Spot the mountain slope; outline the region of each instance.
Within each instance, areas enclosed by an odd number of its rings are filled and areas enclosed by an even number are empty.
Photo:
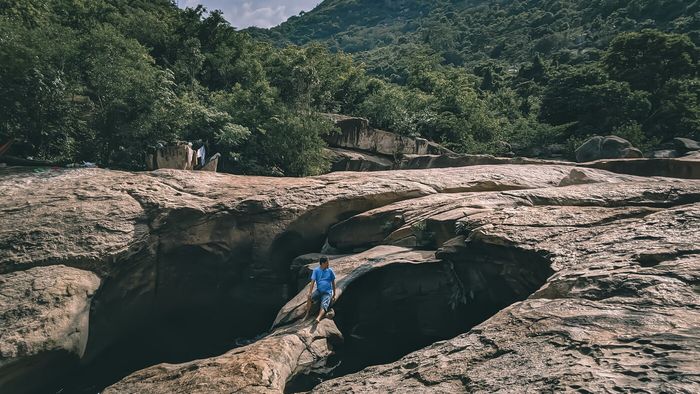
[[[696,44],[700,41],[700,2],[679,0],[595,0],[591,1],[557,0],[482,0],[452,1],[390,0],[382,1],[360,0],[327,0],[310,12],[294,17],[268,32],[257,29],[251,30],[256,36],[266,36],[279,43],[305,44],[314,41],[323,43],[334,49],[353,53],[382,50],[408,44],[425,46],[441,55],[447,63],[458,65],[486,60],[500,60],[508,62],[529,62],[536,53],[554,58],[567,63],[578,59],[591,49],[604,49],[618,33],[652,28],[672,32],[689,34]]]

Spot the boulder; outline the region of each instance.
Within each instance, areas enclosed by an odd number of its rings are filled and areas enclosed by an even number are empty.
[[[331,133],[327,135],[326,140],[331,147],[352,150],[356,150],[391,157],[407,154],[448,154],[453,152],[437,144],[421,138],[414,138],[372,128],[366,119],[349,117],[341,115],[328,114],[327,116],[335,122],[336,126],[340,129],[340,133]]]
[[[207,162],[202,165],[198,164],[197,152],[192,149],[192,143],[178,142],[172,144],[151,149],[146,155],[146,168],[150,171],[158,169],[200,170],[212,172],[216,172],[221,155],[217,153],[210,158]]]
[[[575,152],[577,162],[588,162],[603,159],[639,158],[643,157],[642,152],[638,149],[634,148],[629,141],[616,136],[606,136],[608,137],[595,136],[583,143]]]
[[[682,154],[689,152],[696,151],[700,151],[700,144],[696,141],[691,139],[685,138],[674,138],[672,142],[675,149]]]
[[[393,169],[393,161],[383,156],[374,155],[367,153],[337,148],[326,148],[325,153],[331,162],[331,172],[344,171],[381,171]]]
[[[700,152],[689,152],[689,153],[685,155],[682,159],[685,161],[696,161],[700,160]]]
[[[211,157],[207,162],[207,163],[202,166],[200,170],[202,171],[217,172],[218,164],[221,157],[221,153],[217,153]]]
[[[179,143],[170,145],[155,149],[155,151],[147,154],[146,158],[147,170],[166,169],[193,170],[196,163],[195,153],[190,144],[181,142]]]
[[[670,159],[634,159],[612,160],[600,160],[592,162],[579,164],[579,166],[591,168],[595,168],[623,174],[629,174],[641,176],[659,176],[676,178],[695,179],[700,179],[700,162],[691,155],[680,158]]]
[[[679,155],[677,151],[669,149],[665,149],[663,150],[658,150],[653,152],[650,158],[661,159],[675,158],[679,157]]]
[[[0,381],[0,386],[6,393],[17,393],[38,391],[47,387],[77,366],[85,351],[88,340],[89,314],[92,299],[101,281],[94,273],[60,265],[54,265],[47,267],[37,267],[0,276]]]
[[[419,169],[440,168],[459,167],[481,165],[514,164],[520,165],[527,164],[544,164],[573,165],[573,163],[558,161],[535,159],[520,157],[511,158],[509,157],[497,157],[490,155],[458,154],[451,154],[447,155],[404,155],[395,165],[395,169]]]

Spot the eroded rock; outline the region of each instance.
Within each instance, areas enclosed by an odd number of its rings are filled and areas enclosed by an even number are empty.
[[[589,162],[597,160],[606,159],[639,158],[643,157],[642,151],[632,146],[630,142],[622,138],[615,136],[608,136],[604,137],[598,136],[594,136],[586,141],[576,149],[576,160],[579,162]]]
[[[274,325],[274,331],[263,339],[250,345],[236,349],[221,356],[179,365],[159,365],[135,373],[107,389],[104,393],[166,393],[212,393],[241,391],[255,393],[278,393],[283,391],[287,380],[295,375],[332,370],[332,366],[327,365],[333,346],[342,342],[342,336],[332,320],[324,319],[318,326],[310,320],[303,320],[308,290],[303,290],[280,311]],[[336,297],[340,301],[344,292],[353,281],[367,272],[398,264],[414,264],[435,263],[434,254],[426,252],[415,252],[408,249],[382,246],[358,255],[335,259],[331,262],[337,275],[338,289]]]
[[[688,152],[696,151],[700,151],[700,145],[697,141],[687,138],[683,138],[677,137],[679,138],[674,138],[672,142],[675,149],[681,153],[684,154]]]
[[[350,216],[395,202],[433,194],[488,190],[506,190],[557,185],[570,172],[566,166],[543,166],[536,171],[522,172],[517,166],[477,167],[440,170],[380,172],[371,174],[339,173],[304,179],[245,177],[183,171],[163,170],[147,173],[131,173],[93,169],[60,170],[37,174],[21,169],[4,169],[0,181],[1,212],[5,225],[0,230],[0,274],[5,275],[38,267],[62,264],[96,273],[102,279],[99,294],[92,302],[88,345],[82,361],[89,363],[112,346],[127,348],[120,340],[130,338],[126,343],[154,342],[149,339],[162,329],[171,332],[181,326],[183,335],[191,335],[183,354],[197,354],[196,348],[209,349],[198,354],[211,354],[219,341],[255,336],[267,328],[278,311],[293,294],[288,266],[295,256],[321,250],[331,226]],[[616,175],[600,172],[600,176],[619,179]],[[188,315],[200,323],[192,325]],[[241,322],[242,314],[250,317]],[[171,348],[165,340],[162,347]]]
[[[173,171],[138,174],[83,169],[39,175],[10,170],[0,180],[1,214],[11,224],[0,229],[0,278],[63,264],[95,272],[102,282],[92,303],[89,338],[83,361],[125,335],[159,326],[138,326],[145,321],[192,315],[205,329],[188,338],[189,345],[215,328],[252,336],[274,327],[263,339],[223,354],[181,364],[162,364],[136,372],[107,390],[111,392],[279,392],[301,376],[332,377],[339,372],[334,357],[343,357],[341,336],[353,347],[372,342],[372,332],[422,345],[465,332],[456,338],[418,351],[398,362],[323,383],[318,391],[491,391],[515,389],[612,391],[616,388],[689,390],[697,381],[691,361],[700,353],[691,340],[697,322],[698,240],[700,185],[698,181],[642,178],[593,169],[554,165],[499,165],[413,171],[332,174],[304,179],[262,178]],[[339,277],[338,316],[317,326],[302,320],[305,290],[298,294],[289,267],[296,256],[321,250],[325,246],[358,253],[331,262]],[[223,324],[207,325],[211,316],[230,316]],[[392,318],[373,329],[370,324],[383,314]],[[665,371],[640,373],[644,365]],[[50,360],[44,368],[54,368],[61,360]],[[635,359],[637,352],[643,352],[646,364]],[[374,299],[387,302],[370,309]]]
[[[327,114],[340,129],[340,133],[332,133],[326,136],[326,140],[331,147],[356,150],[392,157],[396,155],[415,154],[447,154],[452,152],[437,144],[421,138],[414,138],[370,127],[368,120],[340,115]]]
[[[686,156],[681,158],[661,159],[635,159],[613,160],[600,160],[590,163],[586,163],[581,165],[591,168],[596,168],[623,174],[628,174],[642,176],[658,176],[689,179],[700,179],[700,160],[691,156]]]
[[[692,392],[700,383],[696,358],[700,349],[697,341],[700,297],[696,289],[700,274],[700,252],[699,245],[700,207],[697,198],[697,183],[676,185],[696,188],[686,197],[660,204],[654,203],[654,193],[642,191],[654,184],[641,185],[625,190],[614,190],[608,185],[598,185],[597,207],[569,207],[589,185],[508,193],[542,202],[543,193],[550,195],[547,206],[522,206],[482,213],[465,219],[462,228],[466,235],[449,242],[438,256],[470,266],[493,258],[492,253],[503,248],[546,257],[555,273],[534,295],[505,309],[467,333],[415,352],[394,363],[368,368],[360,373],[325,382],[313,392],[466,392],[579,391],[594,392],[617,391],[647,391]],[[521,275],[503,272],[502,278],[516,278]]]
[[[38,267],[23,271],[6,274],[0,278],[0,386],[3,392],[16,393],[33,391],[49,385],[75,365],[84,354],[88,339],[90,302],[100,283],[100,279],[93,273],[60,265],[47,267]]]
[[[337,148],[328,148],[325,152],[331,163],[331,172],[344,171],[378,171],[391,170],[394,166],[393,161],[386,157],[360,152]]]

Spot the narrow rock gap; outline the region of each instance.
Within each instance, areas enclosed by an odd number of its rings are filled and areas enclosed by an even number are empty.
[[[291,393],[308,391],[323,381],[359,371],[369,366],[394,362],[407,354],[441,340],[449,339],[469,330],[515,302],[525,299],[542,286],[553,273],[547,259],[535,253],[506,247],[467,243],[463,247],[440,251],[442,262],[427,264],[396,264],[374,270],[351,283],[335,306],[335,322],[343,334],[345,340],[328,364],[337,366],[329,374],[296,375],[288,383],[284,392]]]
[[[159,244],[157,256],[148,261],[128,262],[118,275],[106,279],[93,303],[88,348],[80,369],[60,380],[60,385],[45,392],[76,393],[95,393],[138,370],[161,363],[180,363],[219,355],[248,342],[268,329],[284,299],[266,290],[274,288],[281,292],[279,283],[262,281],[252,285],[246,281],[249,268],[247,264],[232,262],[239,254],[246,255],[247,251],[237,250],[231,255],[205,245],[180,246],[164,250]],[[247,298],[246,292],[254,292]]]

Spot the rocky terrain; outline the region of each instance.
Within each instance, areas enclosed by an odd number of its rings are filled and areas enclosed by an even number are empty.
[[[650,159],[644,159],[644,154],[628,141],[616,136],[595,136],[585,141],[576,151],[575,157],[578,164],[563,160],[566,148],[558,145],[541,147],[533,150],[517,151],[525,157],[516,157],[510,145],[503,141],[502,157],[480,154],[458,154],[449,150],[438,144],[419,138],[413,138],[373,128],[366,119],[339,115],[325,114],[334,122],[338,132],[329,134],[325,139],[329,146],[324,152],[331,163],[330,171],[380,171],[400,169],[415,169],[446,168],[479,165],[513,164],[554,165],[575,165],[603,169],[615,172],[645,176],[653,175],[695,179],[700,178],[700,145],[696,141],[685,138],[676,138],[658,147],[655,151],[647,152]]]
[[[549,164],[501,165],[363,173],[340,172],[304,179],[248,177],[172,170],[132,173],[93,169],[58,170],[39,174],[19,168],[0,169],[0,391],[13,393],[81,390],[75,381],[90,380],[100,364],[117,371],[90,386],[107,393],[330,392],[469,392],[578,391],[696,392],[700,384],[700,313],[700,180],[672,178],[671,164],[653,166],[654,171],[629,175],[591,168]],[[337,318],[316,325],[304,319],[305,278],[318,253],[328,254],[338,277]],[[640,167],[612,163],[618,172]],[[122,369],[112,368],[117,360],[128,364]],[[147,355],[148,362],[133,361]]]

